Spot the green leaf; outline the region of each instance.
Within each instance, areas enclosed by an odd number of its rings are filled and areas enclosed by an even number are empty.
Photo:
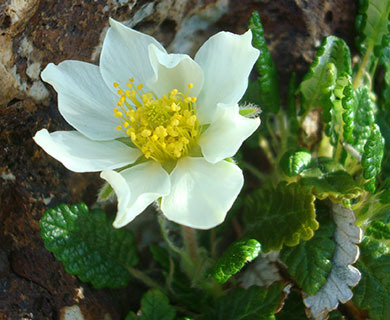
[[[240,106],[239,112],[241,116],[243,116],[249,118],[256,118],[261,112],[261,111],[258,107],[249,104],[249,105]]]
[[[366,230],[366,235],[369,236],[373,237],[374,239],[381,240],[381,239],[390,240],[390,224],[385,223],[381,221],[377,221],[375,220],[370,223]]]
[[[263,35],[264,33],[263,27],[260,20],[260,17],[257,11],[254,11],[249,21],[249,27],[252,31],[253,38],[252,41],[253,46],[259,50],[260,54],[256,64],[256,68],[260,76],[258,79],[259,87],[259,104],[264,111],[270,112],[275,114],[279,111],[280,105],[280,96],[278,78],[277,70],[271,55],[266,45],[266,41]]]
[[[372,240],[365,238],[360,246],[361,251],[360,258],[356,264],[357,267],[362,274],[362,279],[354,291],[353,301],[358,308],[368,310],[369,317],[373,320],[387,320],[390,313],[390,283],[389,279],[390,269],[390,254],[388,249],[385,245],[378,241]]]
[[[295,149],[287,151],[282,157],[280,161],[280,166],[285,174],[290,177],[298,176],[302,171],[308,167],[311,161],[311,154],[309,150],[305,148],[300,148],[296,150]]]
[[[382,40],[383,36],[389,32],[390,24],[389,18],[390,12],[390,1],[386,0],[361,0],[359,7],[359,13],[356,18],[355,25],[359,35],[356,40],[357,45],[363,53],[367,48],[380,45]]]
[[[137,316],[132,312],[129,313],[125,319],[126,320],[174,320],[176,316],[176,313],[174,309],[169,303],[169,301],[167,297],[157,289],[151,289],[144,295],[141,301],[141,315]]]
[[[361,163],[363,170],[363,177],[367,180],[377,177],[375,176],[380,173],[383,156],[384,148],[384,140],[381,134],[379,127],[375,124],[374,124],[371,131],[371,134],[366,143],[364,147],[364,151],[362,157]]]
[[[225,283],[230,277],[239,271],[244,267],[245,263],[249,262],[256,258],[259,254],[261,250],[260,244],[257,240],[253,239],[243,239],[233,243],[228,249],[224,251],[223,255],[218,259],[211,269],[210,273],[217,281],[221,283]]]
[[[91,212],[85,204],[81,203],[70,206],[63,204],[51,209],[46,210],[41,220],[41,233],[46,249],[54,253],[55,257],[62,262],[66,271],[71,274],[75,274],[84,282],[90,282],[94,287],[98,289],[106,287],[115,288],[126,286],[130,278],[128,269],[136,264],[138,260],[133,236],[131,232],[123,229],[119,230],[112,227],[112,221],[108,220],[104,212],[100,210],[93,210]]]
[[[318,229],[318,223],[315,218],[316,216],[314,208],[314,196],[310,193],[310,189],[304,187],[296,183],[288,184],[281,182],[276,189],[261,189],[256,191],[248,197],[244,211],[246,216],[246,220],[250,228],[248,231],[248,237],[257,239],[261,243],[264,253],[273,250],[280,250],[285,245],[292,246],[299,245],[300,239],[309,240],[314,234],[314,230]]]
[[[371,133],[371,128],[375,121],[375,104],[371,101],[369,90],[365,87],[361,87],[356,90],[351,90],[348,95],[343,101],[343,105],[344,111],[343,115],[344,127],[344,137],[345,141],[353,146],[358,152],[363,153],[364,146]]]
[[[379,64],[384,66],[385,70],[385,74],[384,79],[387,86],[390,86],[390,34],[383,35],[382,42],[379,54]]]
[[[303,113],[314,107],[324,105],[324,98],[329,100],[329,92],[338,76],[344,73],[351,75],[351,61],[349,48],[343,40],[334,36],[327,36],[324,40],[320,48],[318,49],[317,54],[308,72],[305,76],[299,88],[299,92],[303,95]]]
[[[287,298],[284,302],[284,306],[283,306],[282,310],[275,315],[277,320],[300,320],[307,319],[307,316],[305,312],[305,307],[303,303],[301,294],[300,294],[294,290],[289,293]]]
[[[280,258],[287,266],[289,274],[293,277],[301,289],[309,295],[313,295],[317,293],[320,288],[324,285],[332,268],[332,264],[331,260],[335,251],[336,246],[332,239],[335,229],[334,223],[328,218],[320,220],[320,226],[312,239],[302,242],[297,246],[292,248],[284,247],[280,254]]]
[[[287,109],[288,123],[288,127],[290,131],[293,135],[293,139],[297,139],[300,125],[297,117],[296,94],[297,88],[296,77],[296,73],[292,73],[291,76],[289,83],[287,94]]]
[[[252,286],[247,290],[239,288],[235,290],[227,296],[222,297],[217,300],[215,309],[208,312],[196,320],[268,320],[275,319],[274,314],[281,303],[282,297],[283,284],[281,282],[277,282],[267,289],[263,289],[256,286]]]
[[[317,163],[314,163],[312,168],[303,171],[302,174],[301,184],[312,188],[312,191],[317,198],[321,200],[329,198],[334,202],[340,203],[345,199],[353,199],[358,197],[362,193],[362,189],[357,185],[352,176],[345,171],[344,170],[341,165],[337,165],[332,159],[326,158],[319,158]]]

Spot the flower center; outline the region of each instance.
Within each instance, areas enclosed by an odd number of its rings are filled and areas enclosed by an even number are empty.
[[[196,97],[190,97],[188,94],[193,85],[192,83],[188,84],[188,91],[184,94],[175,89],[159,98],[152,91],[144,92],[142,83],[134,87],[134,80],[132,77],[127,84],[128,89],[124,90],[120,88],[118,83],[113,83],[120,97],[117,104],[118,108],[114,108],[114,116],[120,120],[121,124],[115,128],[124,132],[129,136],[131,140],[142,152],[146,158],[151,158],[161,163],[175,161],[188,154],[191,149],[196,143],[196,141],[200,134],[200,128],[196,114]]]

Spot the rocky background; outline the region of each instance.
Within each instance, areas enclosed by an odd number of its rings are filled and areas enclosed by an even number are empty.
[[[243,33],[247,28],[247,22],[252,10],[259,10],[268,44],[279,71],[281,86],[285,89],[291,71],[297,71],[300,77],[306,71],[323,36],[334,34],[344,39],[353,49],[354,21],[356,10],[355,0],[164,0],[156,1],[134,0],[0,0],[0,254],[0,319],[122,319],[130,309],[137,310],[140,297],[145,288],[135,280],[126,290],[96,290],[78,281],[76,277],[66,274],[62,266],[44,247],[40,235],[39,220],[45,209],[61,202],[73,203],[83,201],[90,205],[96,201],[96,194],[101,182],[97,174],[76,174],[68,171],[58,162],[51,158],[33,142],[32,137],[38,129],[46,128],[50,131],[69,128],[57,110],[55,90],[40,80],[40,73],[49,62],[59,63],[64,60],[73,59],[98,63],[102,42],[108,27],[108,18],[112,17],[136,29],[154,36],[167,47],[168,51],[193,54],[209,36],[221,30]]]

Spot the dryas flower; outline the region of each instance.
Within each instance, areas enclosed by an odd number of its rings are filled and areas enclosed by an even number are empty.
[[[51,84],[58,93],[58,107],[61,114],[76,131],[57,131],[50,134],[45,128],[36,133],[34,140],[50,155],[58,160],[70,170],[77,172],[91,172],[102,171],[100,176],[111,185],[117,196],[118,208],[114,226],[119,228],[129,223],[149,205],[159,199],[162,212],[170,220],[193,228],[208,229],[221,223],[242,188],[243,182],[242,172],[232,161],[226,160],[237,152],[243,141],[251,135],[260,124],[260,120],[245,118],[239,114],[238,102],[246,90],[248,76],[260,52],[251,46],[251,31],[238,35],[226,32],[218,33],[205,42],[193,59],[184,54],[169,54],[154,38],[136,31],[112,19],[104,41],[99,66],[77,61],[65,61],[57,65],[49,64],[41,74],[43,80]]]

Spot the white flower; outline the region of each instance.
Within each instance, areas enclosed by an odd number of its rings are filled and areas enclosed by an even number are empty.
[[[34,140],[50,155],[58,160],[70,170],[77,172],[91,172],[102,171],[100,176],[111,185],[118,197],[118,212],[113,225],[118,228],[128,224],[150,204],[161,198],[161,210],[169,220],[194,228],[208,229],[222,223],[243,185],[243,176],[241,171],[233,162],[225,160],[235,154],[241,145],[259,126],[261,120],[242,117],[239,113],[238,102],[246,90],[248,76],[260,52],[251,46],[252,36],[250,30],[241,36],[222,31],[205,42],[193,59],[183,54],[169,54],[154,38],[131,29],[113,19],[104,42],[99,66],[77,61],[65,61],[57,65],[49,64],[41,74],[43,80],[51,84],[57,90],[59,111],[65,119],[77,131],[58,131],[50,134],[45,128],[36,133]]]

